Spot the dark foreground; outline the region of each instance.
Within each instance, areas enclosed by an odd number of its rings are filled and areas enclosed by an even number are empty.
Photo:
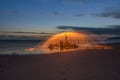
[[[120,80],[120,49],[119,51],[120,46],[118,45],[114,45],[113,44],[114,48],[113,50],[107,50],[99,51],[101,50],[91,51],[79,51],[66,53],[43,55],[33,55],[27,56],[23,55],[19,56],[15,55],[7,56],[0,56],[0,80]]]

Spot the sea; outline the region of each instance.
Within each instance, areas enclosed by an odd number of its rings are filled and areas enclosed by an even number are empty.
[[[30,52],[25,49],[36,47],[35,46],[41,42],[41,40],[0,40],[0,55],[6,55],[10,54],[11,55],[22,55],[23,54],[27,55],[32,54],[42,54],[42,51],[36,52]]]
[[[34,52],[30,51],[32,52],[26,50],[26,49],[35,47],[36,45],[41,43],[41,40],[0,40],[0,55],[26,55],[39,54],[43,54],[45,53],[41,50],[38,51],[40,52]],[[112,39],[108,40],[103,41],[106,43],[120,43],[120,39]]]

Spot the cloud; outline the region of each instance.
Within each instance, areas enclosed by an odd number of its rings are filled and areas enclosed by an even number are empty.
[[[0,35],[0,41],[2,39],[3,40],[7,39],[14,40],[38,40],[42,38],[40,37],[31,36],[27,36],[21,35],[22,36],[10,35]]]
[[[53,0],[37,0],[43,2],[48,2]]]
[[[57,16],[57,15],[61,14],[60,13],[56,11],[57,12],[53,12],[53,15]]]
[[[120,9],[116,9],[118,10],[105,10],[104,12],[100,13],[94,13],[93,15],[97,16],[98,17],[104,17],[109,18],[107,17],[118,19],[120,19]]]
[[[61,16],[66,15],[67,16],[69,14],[65,14],[59,11],[48,12],[46,11],[42,11],[41,10],[40,15],[45,16]],[[81,17],[86,15],[87,14],[80,12],[82,13],[71,14],[71,17]]]
[[[17,34],[53,34],[53,33],[41,32],[16,32],[4,31],[0,31],[0,33],[10,34],[8,33]]]
[[[6,39],[19,40],[38,40],[43,39],[52,35],[53,34],[55,33],[40,32],[14,32],[4,31],[0,31],[0,41],[2,38],[2,40]]]
[[[40,34],[36,32],[16,32],[4,31],[0,31],[0,33],[18,33],[23,34],[21,33],[33,34]]]
[[[98,34],[107,34],[116,35],[120,35],[120,25],[110,25],[105,28],[101,28],[87,27],[82,27],[68,26],[57,26],[57,29],[66,30],[73,30],[77,31],[84,30],[92,32]]]
[[[60,0],[58,1],[69,2],[79,2],[82,3],[80,2],[85,3],[91,1],[89,0]],[[54,1],[56,0],[37,0],[43,2],[49,2]]]
[[[85,14],[80,13],[75,15],[74,16],[74,17],[78,17],[85,16]]]
[[[58,11],[49,12],[45,11],[47,12],[40,12],[40,15],[47,16],[58,16],[62,14]]]
[[[64,2],[69,3],[87,3],[91,0],[63,0]]]

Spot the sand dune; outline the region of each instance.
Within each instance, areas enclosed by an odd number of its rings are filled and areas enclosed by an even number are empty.
[[[106,50],[102,51],[98,50],[94,51],[80,51],[64,53],[58,53],[46,55],[29,55],[31,56],[26,55],[16,56],[17,55],[5,56],[0,56],[0,80],[120,80],[120,50],[118,49],[115,49],[111,50]],[[117,47],[119,48],[118,45]]]

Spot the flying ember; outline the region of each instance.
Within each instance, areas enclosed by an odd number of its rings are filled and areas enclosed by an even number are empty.
[[[111,49],[111,48],[110,46],[106,46],[102,40],[98,35],[93,34],[89,32],[77,32],[72,31],[68,32],[64,32],[56,34],[49,38],[44,42],[42,42],[44,43],[40,45],[40,44],[37,45],[33,48],[28,49],[31,50],[39,50],[39,49],[43,50],[43,51],[48,53],[57,52],[69,51],[80,50],[87,50],[92,49],[90,50],[95,49]]]

